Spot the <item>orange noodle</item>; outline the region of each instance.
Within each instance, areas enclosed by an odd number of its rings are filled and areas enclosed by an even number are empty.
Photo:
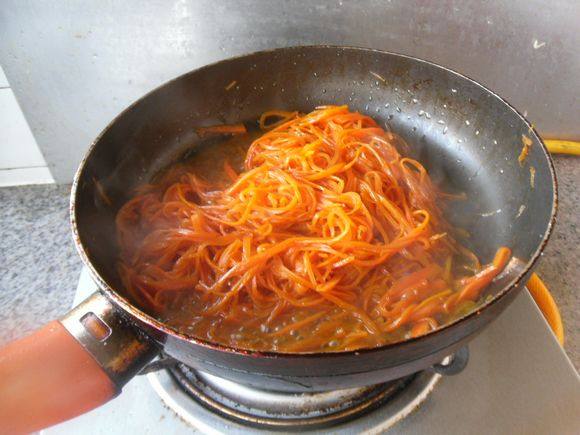
[[[375,346],[431,332],[443,323],[472,309],[487,285],[503,270],[511,255],[509,248],[500,247],[492,263],[482,268],[474,255],[452,238],[453,229],[444,219],[439,205],[452,196],[437,190],[424,167],[418,161],[402,156],[396,148],[404,142],[394,134],[383,129],[370,117],[349,111],[347,106],[324,106],[304,116],[295,112],[266,112],[259,123],[266,132],[248,147],[243,170],[223,161],[224,182],[211,182],[182,167],[171,168],[156,184],[141,187],[138,194],[121,208],[116,219],[121,252],[120,275],[132,300],[167,323],[192,336],[241,348],[290,352],[339,351]]]

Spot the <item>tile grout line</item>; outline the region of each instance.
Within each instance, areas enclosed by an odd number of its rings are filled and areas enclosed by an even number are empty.
[[[30,166],[11,167],[6,167],[4,168],[0,167],[0,171],[5,170],[16,170],[34,168],[48,168],[48,165],[32,165]]]

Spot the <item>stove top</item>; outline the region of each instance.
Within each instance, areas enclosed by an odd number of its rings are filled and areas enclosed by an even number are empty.
[[[219,397],[218,406],[226,406],[229,410],[274,419],[281,415],[297,417],[292,407],[306,406],[313,418],[324,418],[324,406],[339,413],[352,408],[341,408],[346,401],[367,412],[359,417],[320,431],[312,424],[309,433],[380,433],[387,430],[394,434],[448,434],[452,433],[489,434],[546,433],[573,434],[580,428],[580,377],[552,334],[547,324],[528,293],[524,291],[498,319],[470,344],[470,360],[465,370],[455,377],[442,377],[425,371],[412,377],[379,386],[320,394],[288,401],[287,397],[224,384],[228,381],[181,367],[136,377],[124,389],[121,395],[104,406],[84,415],[41,432],[46,435],[81,433],[116,435],[155,433],[171,434],[210,433],[231,435],[241,433],[268,433],[269,429],[258,429],[228,419],[209,409],[211,404],[201,405],[189,396],[198,394],[213,400]],[[97,288],[83,268],[74,303],[78,303]],[[273,403],[274,409],[260,407],[264,402]]]

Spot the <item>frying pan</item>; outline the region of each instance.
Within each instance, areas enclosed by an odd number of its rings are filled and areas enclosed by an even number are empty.
[[[39,331],[0,350],[0,424],[12,431],[30,431],[78,415],[113,398],[125,383],[161,352],[191,367],[232,380],[264,388],[291,391],[315,391],[375,384],[426,369],[459,349],[501,313],[523,287],[550,234],[554,222],[557,196],[555,174],[547,150],[529,123],[503,99],[473,80],[440,66],[415,58],[381,51],[349,47],[311,46],[264,51],[218,62],[176,78],[144,96],[115,118],[92,144],[75,177],[71,197],[71,222],[76,245],[100,290],[59,321],[54,321]],[[323,104],[348,104],[352,110],[367,113],[411,144],[411,154],[426,165],[432,177],[448,191],[465,192],[469,200],[458,202],[447,211],[450,222],[470,230],[469,245],[484,262],[489,262],[498,246],[510,246],[515,256],[504,273],[491,284],[486,301],[466,316],[424,336],[356,352],[289,354],[248,351],[202,341],[176,332],[136,307],[125,294],[116,270],[117,250],[114,219],[117,211],[135,188],[184,155],[199,143],[195,127],[256,120],[263,111],[274,109],[308,111]],[[526,161],[518,162],[524,135],[533,141]]]

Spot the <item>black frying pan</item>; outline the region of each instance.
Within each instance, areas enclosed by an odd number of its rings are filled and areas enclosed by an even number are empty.
[[[28,391],[12,393],[9,409],[0,412],[0,420],[28,430],[74,416],[111,398],[123,384],[161,351],[187,365],[232,380],[264,388],[293,391],[326,390],[379,383],[425,369],[457,350],[500,314],[523,287],[550,234],[556,211],[556,179],[550,158],[538,135],[518,112],[491,91],[464,76],[431,63],[398,54],[358,48],[317,46],[288,48],[261,52],[219,62],[184,75],[154,90],[120,114],[95,141],[81,164],[72,189],[71,210],[73,232],[81,255],[101,290],[64,318],[35,334],[0,351],[0,393],[26,376]],[[287,354],[241,351],[181,335],[135,307],[125,295],[116,271],[117,251],[114,217],[134,187],[147,181],[198,143],[195,127],[256,120],[262,112],[275,108],[308,112],[318,105],[346,103],[353,109],[370,115],[411,143],[413,155],[426,165],[433,178],[449,190],[466,192],[469,200],[457,204],[448,213],[452,223],[470,229],[472,249],[487,263],[500,245],[511,247],[515,257],[505,274],[487,289],[492,298],[471,313],[425,336],[363,351],[326,354]],[[527,159],[521,166],[517,159],[522,147],[522,134],[534,142]],[[28,355],[42,352],[43,370],[39,370],[37,359]],[[27,424],[21,425],[24,405],[28,414]],[[62,366],[76,367],[74,376]],[[71,375],[75,380],[74,388],[70,388]]]

